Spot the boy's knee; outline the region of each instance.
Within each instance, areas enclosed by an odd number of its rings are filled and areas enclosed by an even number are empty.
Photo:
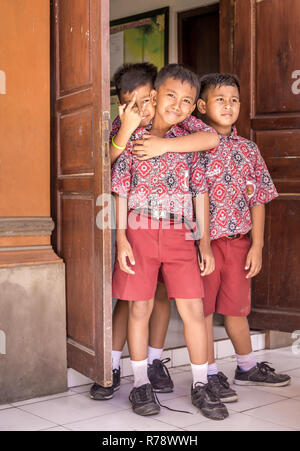
[[[224,323],[225,327],[233,327],[236,329],[244,330],[249,328],[248,318],[246,317],[239,317],[229,316],[225,316],[224,319]]]
[[[149,301],[133,301],[129,303],[129,316],[133,319],[137,320],[142,319],[149,318],[151,314],[152,310],[152,303]]]
[[[204,317],[203,304],[201,299],[194,299],[192,300],[186,300],[182,302],[181,306],[181,310],[186,320],[191,321],[204,321]]]

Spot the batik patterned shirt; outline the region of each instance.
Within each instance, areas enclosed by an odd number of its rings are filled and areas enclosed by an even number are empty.
[[[184,121],[179,124],[178,125],[185,130],[190,133],[196,132],[198,131],[213,132],[215,133],[215,130],[211,127],[206,124],[201,120],[193,116],[188,116]],[[110,134],[110,141],[111,143],[113,137],[117,134],[121,126],[121,121],[119,116],[117,116],[114,120],[112,124],[112,128]],[[150,122],[150,123],[146,128],[150,130],[151,126],[152,126],[152,122]],[[134,139],[134,135],[133,134],[132,139]]]
[[[250,209],[255,206],[266,203],[278,196],[277,192],[265,163],[255,143],[239,136],[234,128],[230,136],[224,137],[220,135],[220,143],[218,147],[208,152],[199,152],[198,162],[205,175],[210,201],[210,233],[211,239],[217,239],[221,237],[239,233],[246,234],[252,227]]]
[[[172,214],[181,215],[189,220],[193,220],[193,209],[192,198],[207,191],[204,175],[205,170],[199,163],[199,156],[202,153],[167,153],[161,156],[144,161],[139,161],[132,152],[134,140],[142,138],[149,129],[148,127],[136,130],[124,151],[112,167],[112,191],[123,197],[128,198],[128,210],[141,209],[146,209],[155,212],[159,212],[164,211]],[[190,132],[175,124],[168,132],[165,137],[170,138],[188,135]],[[209,126],[208,129],[202,121],[192,118],[191,120],[195,125],[198,120],[199,132],[203,126],[206,132],[212,130]]]

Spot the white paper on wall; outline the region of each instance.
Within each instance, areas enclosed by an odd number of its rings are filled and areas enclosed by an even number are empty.
[[[111,78],[113,75],[119,67],[123,64],[124,56],[124,32],[119,32],[110,35],[110,68]]]

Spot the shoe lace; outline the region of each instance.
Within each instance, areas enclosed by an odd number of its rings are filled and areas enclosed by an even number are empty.
[[[147,401],[149,397],[148,392],[149,389],[147,385],[146,384],[142,386],[141,386],[137,392],[136,393],[139,400],[139,401],[144,402],[146,402]]]
[[[267,375],[269,373],[274,373],[275,371],[276,370],[267,364],[271,362],[264,361],[262,362],[257,362],[257,366],[259,370],[263,375]]]
[[[166,365],[171,359],[170,358],[166,358],[162,360],[154,360],[153,364],[156,368],[158,372],[159,375],[163,377],[166,375],[170,378],[170,375],[168,369]]]
[[[195,389],[200,388],[198,389],[203,388],[210,396],[211,401],[219,401],[219,399],[216,395],[215,390],[214,392],[214,387],[211,380],[209,380],[207,384],[205,384],[201,382],[196,382],[195,386],[194,387]],[[199,394],[200,396],[200,392],[199,390]]]
[[[138,399],[141,402],[145,402],[149,400],[149,384],[145,384],[139,388],[135,395]],[[169,407],[162,404],[161,403],[156,393],[152,390],[151,393],[154,399],[156,400],[160,407],[162,407],[168,409],[168,410],[178,412],[192,414],[192,412],[185,411],[183,410],[173,409]],[[131,401],[132,394],[130,394],[129,398]]]
[[[219,372],[218,375],[217,375],[221,385],[227,389],[231,387],[230,386],[228,382],[228,378],[221,372]]]
[[[154,396],[156,400],[160,407],[161,407],[165,408],[171,411],[190,414],[194,415],[193,414],[193,413],[188,411],[176,409],[171,408],[165,405],[161,404],[157,395],[154,391],[153,394],[154,392]]]
[[[215,393],[217,394],[220,388],[220,385],[225,388],[229,390],[230,386],[228,382],[227,383],[228,378],[222,373],[221,372],[217,374],[209,377],[209,381],[212,389],[214,389]]]
[[[163,377],[166,375],[170,378],[170,375],[168,369],[166,365],[171,359],[169,358],[164,358],[166,359],[158,360],[154,360],[153,364],[156,368],[158,372],[159,375]],[[162,407],[167,409],[171,411],[179,412],[183,413],[192,414],[194,413],[188,411],[175,409],[169,407],[162,404],[161,403],[156,393],[154,392],[153,391],[156,400],[158,404]]]

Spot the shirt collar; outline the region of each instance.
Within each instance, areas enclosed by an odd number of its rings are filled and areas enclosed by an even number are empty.
[[[180,128],[180,124],[175,124],[175,125],[171,127],[171,129],[167,132],[166,137],[171,137],[169,136],[178,137],[185,135],[188,135],[189,133],[189,132],[185,130],[181,127]]]
[[[146,126],[144,127],[140,127],[136,129],[133,133],[131,138],[134,140],[136,139],[140,139],[145,132],[149,132],[151,130],[153,121],[149,121],[151,122]]]
[[[237,130],[235,126],[233,126],[230,134],[226,136],[224,136],[218,133],[218,135],[221,141],[222,140],[237,140],[238,138]]]
[[[189,134],[189,132],[188,132],[182,128],[181,128],[179,124],[175,124],[175,125],[171,127],[168,131],[165,136],[167,138],[174,137],[178,137]],[[140,137],[146,132],[152,131],[151,130],[153,124],[153,120],[145,127],[141,127],[139,128],[133,133],[134,139],[138,139]]]

